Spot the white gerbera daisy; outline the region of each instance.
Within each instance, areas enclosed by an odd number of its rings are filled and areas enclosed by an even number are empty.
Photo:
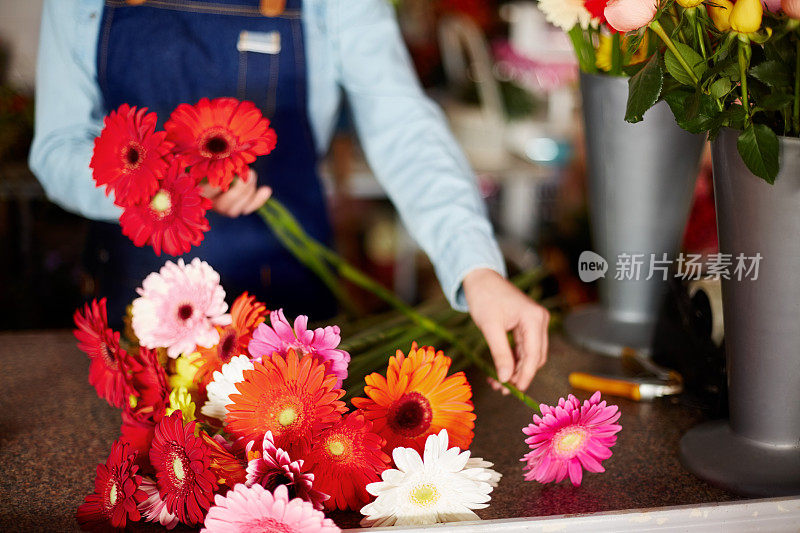
[[[206,416],[224,420],[228,412],[226,405],[231,404],[230,395],[238,393],[235,384],[244,381],[243,374],[243,370],[250,370],[254,368],[251,360],[245,355],[240,355],[233,358],[221,367],[221,371],[215,371],[213,374],[213,381],[207,385],[207,391],[208,399],[201,409],[201,413]]]
[[[596,26],[597,22],[584,5],[584,0],[539,0],[538,6],[544,15],[547,21],[565,31],[570,31],[577,23],[585,30],[590,26]]]
[[[485,466],[491,464],[478,458],[471,461],[469,451],[461,451],[458,447],[448,448],[448,432],[443,428],[439,434],[430,435],[426,441],[423,458],[412,448],[396,447],[393,452],[393,458],[397,469],[384,470],[381,482],[370,483],[366,488],[369,493],[377,497],[373,502],[363,507],[360,512],[366,517],[361,521],[362,526],[422,525],[435,523],[474,520],[480,519],[472,510],[487,507],[491,491],[501,475]]]

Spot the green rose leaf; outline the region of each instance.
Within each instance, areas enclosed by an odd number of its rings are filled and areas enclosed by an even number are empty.
[[[698,79],[702,79],[708,67],[702,56],[689,46],[675,40],[674,44],[680,54],[696,75]],[[681,64],[676,56],[670,49],[665,54],[665,65],[667,70],[671,76],[684,85],[694,85],[694,83],[689,75]]]
[[[722,98],[728,94],[732,90],[732,85],[731,81],[727,78],[719,78],[712,83],[710,87],[710,92],[713,97],[718,99]]]
[[[627,122],[635,123],[641,121],[645,112],[657,102],[661,93],[664,79],[663,70],[661,66],[659,55],[657,51],[640,71],[630,78],[629,83],[629,89],[625,119]]]
[[[680,127],[694,134],[703,133],[713,128],[715,124],[721,120],[719,116],[721,114],[714,99],[708,95],[683,89],[666,94],[664,98],[674,115],[677,123]]]
[[[749,69],[749,74],[760,81],[771,87],[783,87],[791,85],[792,81],[792,74],[784,63],[772,60],[763,62]]]
[[[773,185],[779,169],[779,141],[776,134],[766,125],[750,123],[739,136],[737,142],[738,151],[749,170],[755,175]]]

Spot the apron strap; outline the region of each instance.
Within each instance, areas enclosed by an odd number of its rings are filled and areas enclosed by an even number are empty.
[[[260,4],[259,9],[262,15],[269,17],[274,17],[279,16],[284,12],[286,4],[286,0],[260,0]],[[147,0],[125,0],[127,4],[135,6],[144,4]]]

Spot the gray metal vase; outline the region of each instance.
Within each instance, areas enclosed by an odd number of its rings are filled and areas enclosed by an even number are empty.
[[[714,181],[720,249],[722,253],[752,257],[761,253],[757,279],[723,280],[722,287],[725,341],[728,373],[730,420],[707,423],[694,428],[683,437],[680,447],[682,461],[689,470],[710,482],[732,491],[748,495],[773,496],[800,493],[800,275],[800,139],[781,138],[781,170],[773,186],[751,174],[738,155],[736,144],[738,131],[724,130],[713,144]]]
[[[659,260],[664,252],[673,260],[679,247],[690,207],[704,140],[702,136],[689,134],[677,126],[667,105],[662,101],[647,112],[642,122],[631,124],[624,120],[628,91],[627,78],[581,74],[581,84],[586,140],[590,220],[594,251],[606,259],[609,267],[605,277],[599,281],[600,303],[578,309],[565,318],[565,331],[574,342],[588,349],[608,355],[619,355],[624,347],[649,353],[658,311],[668,285],[659,274],[647,281],[651,253]],[[617,258],[623,254],[644,254],[640,278],[636,280],[614,280]]]

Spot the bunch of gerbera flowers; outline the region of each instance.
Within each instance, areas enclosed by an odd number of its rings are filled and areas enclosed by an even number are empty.
[[[413,344],[410,351],[391,356],[385,373],[368,375],[363,397],[354,399],[352,409],[342,400],[351,356],[339,347],[341,335],[337,325],[312,329],[303,315],[290,322],[281,310],[270,311],[247,292],[237,297],[229,309],[219,277],[210,265],[198,259],[188,262],[168,262],[145,279],[131,308],[132,339],[126,339],[108,327],[105,300],[94,301],[75,313],[76,338],[91,360],[90,381],[100,396],[122,410],[121,434],[105,463],[98,466],[95,490],[77,510],[78,524],[89,530],[123,529],[130,520],[156,522],[170,529],[181,523],[211,531],[236,531],[267,523],[280,532],[339,531],[324,513],[335,510],[362,511],[365,524],[420,523],[475,519],[474,510],[486,507],[500,476],[487,461],[469,456],[475,420],[469,384],[462,371],[448,375],[452,361],[443,352]]]
[[[227,190],[235,178],[247,180],[249,165],[259,156],[270,153],[276,145],[277,137],[269,122],[253,103],[232,98],[218,98],[213,100],[202,99],[195,105],[182,104],[176,108],[164,125],[166,131],[155,131],[158,120],[156,113],[124,104],[107,116],[100,136],[96,138],[93,156],[90,163],[96,185],[105,188],[107,196],[113,194],[115,204],[123,209],[120,221],[122,232],[138,246],[151,246],[158,255],[163,251],[171,255],[181,255],[200,244],[209,225],[205,215],[212,203],[202,195],[201,182]]]

